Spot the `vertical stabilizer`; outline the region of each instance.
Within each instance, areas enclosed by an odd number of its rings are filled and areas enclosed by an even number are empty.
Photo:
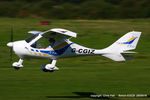
[[[132,32],[130,32],[126,34],[119,39],[110,46],[107,48],[105,49],[113,51],[121,52],[129,50],[131,50],[135,49],[139,40],[141,33],[142,32],[138,32],[134,31]]]

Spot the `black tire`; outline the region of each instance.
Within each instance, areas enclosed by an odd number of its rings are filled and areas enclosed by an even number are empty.
[[[19,70],[21,68],[19,67],[14,67],[15,70]]]
[[[48,70],[45,68],[46,64],[42,64],[44,65],[41,65],[41,70],[43,70],[45,72],[54,72],[54,70]]]

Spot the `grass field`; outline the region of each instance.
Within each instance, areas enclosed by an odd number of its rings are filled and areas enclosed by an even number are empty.
[[[27,19],[5,18],[0,18],[0,68],[0,100],[62,100],[71,99],[75,100],[78,99],[85,100],[89,100],[93,98],[83,97],[84,95],[88,95],[89,93],[100,94],[150,94],[150,19],[138,19],[116,20],[49,20],[51,24],[45,26],[39,25],[39,22],[43,20],[47,20],[49,19]],[[58,60],[57,65],[60,69],[60,70],[53,73],[46,73],[40,70],[40,65],[45,64],[49,62],[49,60],[33,59],[26,59],[24,62],[24,68],[17,71],[12,68],[10,60],[9,47],[5,46],[10,39],[10,32],[11,26],[13,26],[14,32],[14,40],[19,40],[24,39],[30,35],[26,32],[32,30],[43,31],[49,29],[58,27],[68,29],[78,33],[78,38],[72,38],[71,41],[72,41],[85,46],[98,49],[104,48],[108,46],[114,42],[123,35],[128,32],[134,30],[143,32],[136,50],[135,51],[140,53],[132,55],[135,57],[132,60],[124,62],[115,62],[103,57],[99,56],[94,56],[80,57],[60,59]],[[147,100],[150,98],[114,98],[111,100],[131,100],[129,99],[138,100]],[[13,62],[18,61],[18,57],[13,53]]]

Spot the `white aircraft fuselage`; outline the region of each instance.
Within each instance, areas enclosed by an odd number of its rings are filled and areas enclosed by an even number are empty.
[[[17,56],[18,55],[21,59],[22,57],[22,59],[27,57],[42,58],[53,59],[51,60],[65,57],[67,57],[80,56],[101,54],[105,53],[104,50],[98,50],[85,47],[72,42],[68,40],[64,41],[65,42],[60,43],[54,47],[48,48],[44,49],[46,48],[40,49],[31,47],[25,40],[23,40],[19,41],[13,42],[13,50]]]

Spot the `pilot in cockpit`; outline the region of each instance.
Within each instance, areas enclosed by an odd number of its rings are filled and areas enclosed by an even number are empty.
[[[49,41],[51,47],[53,47],[55,42],[55,39],[54,38],[50,38]]]
[[[55,39],[53,38],[49,38],[48,42],[49,40],[49,47],[48,45],[47,50],[49,48],[53,48],[55,43]]]

